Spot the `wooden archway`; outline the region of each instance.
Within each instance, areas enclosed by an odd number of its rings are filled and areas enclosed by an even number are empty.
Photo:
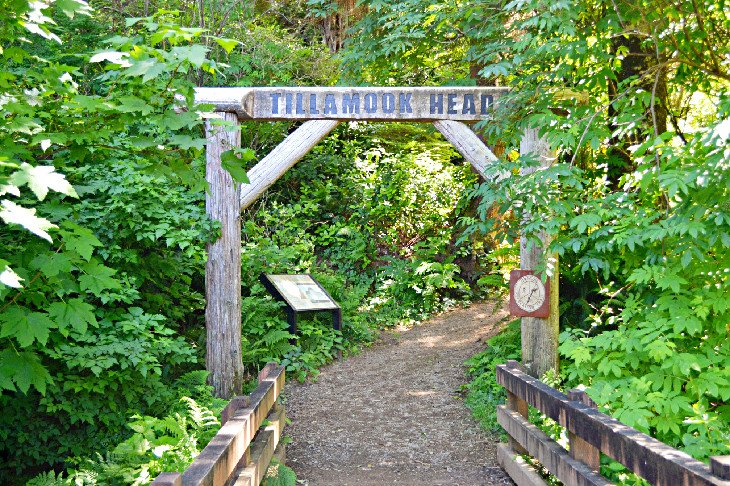
[[[206,163],[206,179],[210,187],[206,197],[206,210],[210,218],[221,222],[221,237],[209,246],[206,267],[206,315],[207,339],[206,362],[216,394],[227,398],[240,391],[243,381],[243,369],[241,357],[241,210],[249,206],[342,121],[431,122],[484,179],[488,178],[487,169],[498,160],[466,123],[482,120],[490,116],[494,104],[508,91],[504,87],[421,87],[375,88],[337,87],[327,88],[267,87],[263,88],[196,88],[195,103],[214,105],[214,117],[233,123],[249,120],[266,121],[304,121],[300,126],[248,172],[249,184],[238,185],[221,166],[221,153],[240,146],[240,132],[227,130],[210,121],[206,125],[207,146]],[[555,266],[551,287],[550,318],[522,318],[522,342],[523,362],[534,375],[538,376],[557,365],[558,305],[557,267]],[[519,152],[539,156],[545,167],[553,162],[553,154],[533,129],[524,134]],[[521,269],[537,269],[542,257],[542,249],[523,241],[521,245]],[[542,238],[543,248],[549,243]]]

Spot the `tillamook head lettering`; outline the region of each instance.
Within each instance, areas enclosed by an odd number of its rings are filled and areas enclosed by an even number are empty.
[[[475,121],[489,117],[499,97],[506,92],[506,88],[454,87],[378,88],[288,88],[250,88],[243,93],[242,110],[245,118],[265,120],[290,119],[329,119],[348,120],[417,121],[448,120]]]

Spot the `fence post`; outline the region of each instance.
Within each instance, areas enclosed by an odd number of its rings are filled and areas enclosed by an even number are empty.
[[[570,454],[573,459],[579,460],[586,464],[594,471],[600,471],[600,450],[584,440],[580,437],[572,432],[568,431],[569,444],[570,448]],[[567,393],[569,400],[579,402],[591,408],[597,408],[596,404],[583,390],[577,389],[572,389]]]
[[[712,474],[717,477],[724,480],[730,480],[730,455],[726,455],[724,456],[714,456],[710,457],[710,465]]]
[[[527,402],[508,390],[507,390],[507,405],[510,410],[518,412],[521,415],[526,419],[528,419],[529,410]],[[518,442],[509,435],[509,444],[514,453],[519,454],[528,454],[528,451]],[[526,373],[526,369],[518,362],[514,360],[508,360],[506,364],[509,369],[517,369]]]

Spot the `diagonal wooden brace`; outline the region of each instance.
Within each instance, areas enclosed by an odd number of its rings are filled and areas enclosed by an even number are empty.
[[[305,156],[312,148],[329,134],[338,124],[338,120],[312,120],[304,123],[284,140],[248,172],[250,183],[242,185],[240,198],[241,210],[246,209],[285,173],[289,169]]]
[[[495,164],[498,159],[476,134],[472,130],[469,126],[459,121],[443,120],[439,120],[432,122],[438,130],[459,152],[473,167],[482,178],[487,179],[487,170],[489,166]]]

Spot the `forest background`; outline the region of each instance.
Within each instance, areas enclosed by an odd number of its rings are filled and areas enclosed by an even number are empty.
[[[352,352],[373,340],[379,328],[418,321],[435,312],[504,288],[504,275],[515,266],[520,223],[532,238],[544,232],[554,236],[549,255],[560,256],[562,374],[550,378],[566,386],[582,385],[607,413],[701,459],[730,452],[730,346],[729,342],[730,190],[730,13],[724,1],[617,0],[489,1],[302,0],[241,2],[109,2],[0,0],[5,17],[0,22],[0,220],[0,476],[20,483],[40,473],[34,484],[64,483],[57,474],[90,484],[145,484],[161,470],[182,469],[215,431],[221,401],[205,385],[204,278],[205,244],[216,238],[217,226],[205,217],[204,142],[201,115],[192,106],[193,86],[336,85],[498,85],[512,87],[508,107],[476,127],[501,159],[481,182],[450,145],[430,128],[404,124],[344,123],[243,215],[243,355],[251,376],[267,360],[281,361],[295,378],[304,379],[340,351]],[[335,334],[326,320],[306,319],[293,345],[280,306],[267,296],[257,277],[262,272],[312,272],[344,307],[344,332]],[[468,363],[474,376],[466,400],[487,428],[495,428],[492,410],[501,397],[492,377],[494,364],[519,355],[519,335],[514,326]],[[289,124],[243,123],[243,150],[226,158],[227,169],[238,178],[294,128]],[[524,176],[519,169],[536,162],[517,157],[520,134],[525,127],[538,128],[559,154],[553,166]]]

